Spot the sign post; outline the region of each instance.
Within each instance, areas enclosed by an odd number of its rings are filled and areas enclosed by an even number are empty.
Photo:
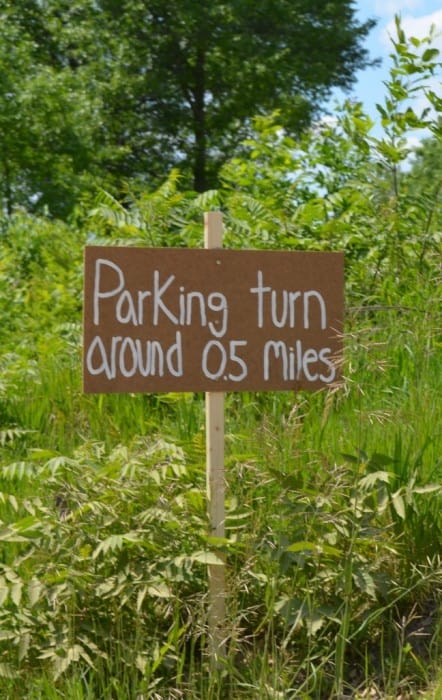
[[[225,538],[225,502],[224,449],[224,393],[219,391],[205,393],[206,411],[206,470],[208,511],[211,535],[216,538]],[[209,653],[211,660],[217,663],[225,656],[226,618],[226,599],[225,562],[218,564],[208,564],[208,625]],[[204,217],[205,249],[218,249],[222,247],[223,226],[221,212],[207,212]],[[223,555],[218,552],[218,558],[223,562]]]
[[[224,395],[225,391],[315,390],[330,386],[338,380],[342,342],[343,298],[343,254],[322,252],[222,250],[223,223],[220,211],[204,214],[205,249],[151,248],[92,246],[85,249],[83,385],[86,393],[114,393],[204,391],[206,395],[207,492],[210,533],[215,542],[225,537],[224,474]],[[225,559],[218,552],[217,563],[209,563],[208,621],[209,649],[212,662],[217,662],[225,656],[226,630],[226,606]]]

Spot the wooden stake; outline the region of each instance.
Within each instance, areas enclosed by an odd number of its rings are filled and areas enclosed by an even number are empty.
[[[206,392],[205,396],[206,404],[206,465],[208,512],[210,523],[211,536],[225,538],[225,509],[224,500],[225,488],[224,465],[224,392]],[[226,605],[225,564],[208,564],[208,579],[209,583],[208,600],[208,620],[209,652],[212,663],[218,664],[225,656],[225,641],[226,631],[225,627]],[[205,212],[204,219],[204,227],[205,249],[222,248],[223,225],[221,212]],[[223,555],[218,553],[218,558],[223,559]]]

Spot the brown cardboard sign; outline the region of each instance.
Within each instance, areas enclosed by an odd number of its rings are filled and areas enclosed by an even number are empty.
[[[343,291],[343,253],[141,248],[92,246],[85,249],[84,319],[84,389],[86,393],[273,390],[317,389],[332,385],[339,377],[339,359],[342,345]]]

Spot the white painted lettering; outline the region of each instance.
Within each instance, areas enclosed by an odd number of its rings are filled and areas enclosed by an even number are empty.
[[[153,308],[153,325],[157,326],[159,322],[159,314],[160,310],[165,314],[174,325],[178,325],[179,320],[163,302],[162,297],[165,292],[175,279],[175,275],[171,275],[161,287],[159,287],[159,271],[155,269],[154,274]]]
[[[309,330],[310,326],[310,313],[309,315],[310,307],[309,301],[311,297],[316,298],[319,303],[321,315],[321,321],[320,326],[322,330],[326,328],[327,324],[326,308],[324,300],[322,296],[317,290],[311,290],[304,293],[304,328]]]
[[[120,296],[118,300],[116,305],[115,312],[116,318],[118,322],[124,324],[131,323],[136,326],[138,323],[137,315],[135,307],[132,296],[128,290],[124,290]],[[124,306],[126,306],[126,313],[124,313]]]
[[[277,359],[282,358],[282,376],[285,381],[288,377],[288,361],[286,344],[282,341],[274,341],[270,340],[265,343],[263,353],[263,372],[264,380],[267,381],[270,379],[270,353],[272,352],[274,357]]]
[[[329,374],[327,375],[319,374],[320,380],[326,383],[330,383],[335,379],[336,375],[336,368],[329,356],[331,355],[331,348],[322,348],[319,353],[319,357],[322,362],[329,368]]]
[[[271,291],[271,287],[263,287],[263,274],[260,269],[257,273],[258,282],[257,283],[257,287],[250,288],[250,293],[257,294],[258,307],[257,320],[258,328],[263,328],[264,309],[263,311],[264,302],[263,298],[264,294]]]
[[[303,316],[299,321],[303,323],[303,329],[311,329],[311,300],[315,298],[319,305],[320,317],[320,327],[323,331],[327,326],[327,317],[325,300],[318,290],[309,290],[305,292],[298,290],[277,290],[269,286],[264,286],[263,274],[260,269],[257,273],[257,286],[249,288],[250,294],[257,294],[257,322],[258,328],[263,328],[266,317],[275,328],[295,328],[297,319],[296,306],[302,304]],[[266,304],[266,294],[270,295],[270,305]]]
[[[100,299],[109,298],[115,296],[124,288],[125,282],[124,274],[118,265],[109,260],[101,258],[97,258],[95,265],[94,287],[93,296],[93,321],[94,325],[99,325],[100,321]],[[101,288],[101,275],[103,266],[106,266],[114,270],[118,276],[118,281],[117,286],[104,292]]]
[[[303,356],[302,365],[303,373],[307,380],[311,382],[316,381],[318,377],[318,373],[314,374],[310,374],[309,365],[318,361],[318,354],[315,349],[311,348],[305,351]]]
[[[227,330],[228,318],[228,311],[227,300],[224,294],[216,292],[214,292],[208,295],[207,303],[209,310],[210,310],[221,315],[221,323],[220,327],[216,327],[219,322],[219,318],[214,321],[209,321],[208,326],[210,331],[215,337],[219,338],[224,336]]]
[[[112,379],[111,372],[108,362],[104,344],[100,336],[95,336],[88,349],[86,357],[86,363],[87,371],[92,375],[98,375],[104,373],[108,379]],[[97,352],[99,356],[99,364],[94,364],[94,356]]]

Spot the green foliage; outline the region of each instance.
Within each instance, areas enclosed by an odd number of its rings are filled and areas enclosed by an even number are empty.
[[[205,4],[179,1],[97,2],[82,0],[44,3],[33,0],[0,1],[0,69],[1,204],[11,213],[17,205],[65,217],[71,213],[83,193],[98,183],[120,197],[128,181],[158,185],[173,166],[181,166],[187,185],[200,192],[215,184],[220,166],[238,150],[253,117],[280,106],[284,126],[294,133],[306,127],[334,86],[350,87],[356,71],[370,63],[362,42],[375,22],[358,23],[350,1],[309,3],[304,0],[288,3],[276,0],[256,6],[243,0]]]
[[[102,444],[85,444],[70,458],[54,454],[48,460],[48,450],[35,450],[30,455],[32,462],[25,465],[10,464],[3,469],[3,511],[14,513],[14,523],[1,529],[0,540],[15,544],[15,559],[3,558],[0,570],[2,608],[1,617],[2,639],[8,641],[9,652],[2,659],[7,668],[27,668],[43,661],[51,667],[55,680],[73,664],[82,663],[94,671],[102,665],[122,671],[137,668],[147,687],[150,677],[165,660],[175,658],[183,641],[183,634],[196,624],[178,604],[191,585],[194,595],[202,586],[205,521],[199,473],[187,473],[182,450],[164,441],[152,443],[140,440],[131,450],[121,445],[108,454]],[[33,495],[16,500],[7,490],[24,480],[32,483]]]
[[[8,343],[8,339],[14,334],[33,334],[44,342],[45,335],[51,332],[58,336],[60,332],[60,326],[78,322],[81,300],[78,293],[81,282],[82,268],[82,253],[81,246],[84,241],[84,235],[58,222],[55,224],[44,218],[39,218],[20,213],[9,218],[5,224],[1,235],[2,247],[0,255],[1,288],[0,303],[3,322],[0,331],[0,338],[4,348]]]
[[[50,211],[53,216],[67,216],[80,196],[94,181],[93,161],[92,156],[96,149],[99,126],[96,116],[100,101],[96,93],[90,91],[82,73],[70,70],[68,66],[57,66],[52,59],[57,52],[45,22],[45,14],[41,3],[26,2],[12,3],[2,1],[0,7],[2,20],[0,28],[0,143],[0,208],[10,214],[21,205],[32,211]]]
[[[220,188],[199,195],[186,191],[177,170],[154,191],[133,186],[121,200],[105,190],[68,225],[19,211],[1,220],[0,285],[0,692],[7,698],[238,698],[317,698],[415,693],[430,681],[441,654],[442,529],[441,476],[440,269],[439,165],[440,105],[425,87],[427,78],[441,67],[429,42],[405,38],[399,24],[393,66],[381,112],[385,136],[373,138],[372,125],[359,104],[345,103],[331,120],[319,123],[297,139],[287,133],[278,114],[257,118],[242,153],[223,166]],[[226,246],[346,251],[346,334],[342,384],[332,391],[313,394],[231,394],[226,397],[226,537],[221,541],[209,537],[204,496],[204,403],[198,394],[84,396],[80,387],[82,250],[85,243],[194,247],[202,245],[202,212],[213,207],[223,209]],[[220,669],[211,667],[206,653],[206,568],[221,555],[227,560],[228,592],[227,654]],[[425,122],[433,134],[406,168],[408,133]],[[410,113],[409,98],[426,91],[436,114]],[[37,22],[40,4],[28,3],[28,21]],[[64,32],[67,52],[69,22],[54,14]],[[75,49],[68,59],[82,62]],[[69,8],[84,11],[82,2]],[[120,9],[108,2],[109,13]]]

